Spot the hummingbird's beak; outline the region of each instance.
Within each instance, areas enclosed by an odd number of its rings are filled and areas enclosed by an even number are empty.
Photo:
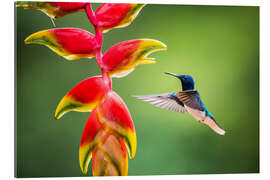
[[[170,75],[177,77],[179,76],[177,75],[172,73],[166,72],[164,73]]]

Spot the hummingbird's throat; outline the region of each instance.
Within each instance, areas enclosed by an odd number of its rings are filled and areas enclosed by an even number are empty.
[[[194,85],[187,83],[189,84],[184,84],[182,81],[182,89],[183,91],[187,91],[194,90]]]

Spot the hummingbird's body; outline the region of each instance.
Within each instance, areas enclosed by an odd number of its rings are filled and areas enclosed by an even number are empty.
[[[176,93],[163,94],[157,95],[135,96],[139,99],[143,100],[152,104],[158,107],[169,110],[174,111],[181,113],[188,113],[193,117],[199,122],[201,122],[207,125],[211,128],[217,133],[221,135],[225,135],[225,131],[219,127],[214,118],[211,114],[207,109],[201,100],[200,96],[198,92],[199,91],[194,90],[194,81],[192,77],[188,75],[177,75],[170,73],[165,73],[174,76],[180,79],[182,84],[182,89],[184,90]]]

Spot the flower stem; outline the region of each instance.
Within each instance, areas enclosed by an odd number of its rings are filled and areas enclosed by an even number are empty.
[[[102,72],[102,76],[106,82],[108,82],[110,88],[112,88],[112,82],[110,77],[104,70],[104,65],[102,61],[102,57],[103,57],[102,53],[103,35],[103,34],[98,25],[98,20],[96,18],[94,13],[92,9],[91,3],[87,3],[85,8],[87,16],[89,20],[93,25],[95,30],[95,37],[98,44],[98,47],[96,51],[96,61]]]
[[[92,9],[91,3],[87,3],[85,7],[86,13],[90,22],[95,26],[97,26],[98,22],[97,24],[97,20]]]

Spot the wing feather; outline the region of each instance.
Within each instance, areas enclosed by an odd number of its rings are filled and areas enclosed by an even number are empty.
[[[139,99],[147,102],[156,106],[157,107],[162,108],[164,109],[173,111],[185,114],[187,111],[184,106],[182,102],[175,96],[174,97],[172,93],[170,94],[165,94],[151,95],[137,96],[133,96]]]
[[[204,110],[204,107],[202,101],[201,101],[199,93],[196,91],[181,91],[183,92],[178,92],[177,96],[179,99],[181,101],[187,106],[194,109],[202,111]]]

